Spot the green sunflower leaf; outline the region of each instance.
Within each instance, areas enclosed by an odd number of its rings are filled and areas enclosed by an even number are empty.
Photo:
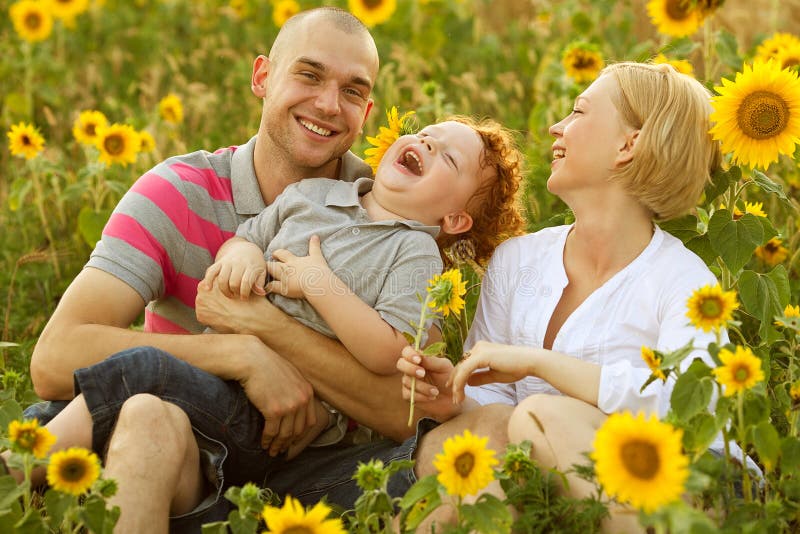
[[[764,230],[757,217],[751,214],[744,214],[739,220],[733,220],[731,213],[726,208],[715,212],[709,222],[708,234],[713,250],[721,257],[732,273],[737,274],[751,258],[755,248],[763,242]]]

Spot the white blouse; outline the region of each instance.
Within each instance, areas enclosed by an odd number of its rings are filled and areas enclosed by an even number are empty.
[[[629,410],[635,413],[640,410],[662,416],[668,411],[674,379],[669,379],[666,384],[657,379],[640,392],[651,372],[641,356],[642,345],[665,352],[680,348],[693,338],[697,350],[683,361],[683,368],[687,368],[695,356],[713,364],[705,349],[715,336],[692,327],[687,317],[687,301],[695,289],[718,281],[705,264],[676,238],[656,227],[650,243],[639,256],[586,298],[565,321],[553,343],[553,350],[602,366],[597,407],[605,413]],[[479,340],[515,345],[542,347],[548,324],[568,282],[563,262],[564,245],[571,226],[549,228],[505,242],[495,252],[484,278],[474,320],[464,347],[471,347]],[[467,394],[481,404],[496,403],[516,404],[529,395],[540,393],[559,394],[556,389],[539,377],[527,377],[515,383],[468,387]]]

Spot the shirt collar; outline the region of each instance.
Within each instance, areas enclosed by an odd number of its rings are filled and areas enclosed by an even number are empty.
[[[346,182],[340,182],[336,183],[331,187],[326,196],[325,201],[325,206],[350,207],[357,207],[361,208],[360,196],[372,190],[374,181],[371,178],[363,177],[352,183]],[[429,226],[417,221],[403,219],[401,220],[391,219],[380,221],[370,221],[368,224],[390,226],[403,225],[411,229],[426,232],[434,238],[440,233],[440,226]]]
[[[238,215],[252,215],[260,213],[266,206],[262,198],[254,166],[254,154],[257,136],[253,136],[247,143],[236,148],[232,156],[231,165],[231,177],[234,207]],[[351,181],[360,176],[372,176],[371,168],[360,158],[350,151],[342,155],[338,178],[344,180]],[[358,199],[356,193],[356,204]]]

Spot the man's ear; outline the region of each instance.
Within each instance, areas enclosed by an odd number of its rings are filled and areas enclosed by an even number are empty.
[[[266,84],[270,66],[270,62],[269,58],[263,55],[260,55],[255,58],[251,80],[251,89],[254,95],[260,98],[264,98],[266,94]]]
[[[453,235],[467,232],[473,227],[473,219],[466,211],[462,210],[462,211],[452,213],[445,216],[442,221],[441,228],[442,232]]]
[[[363,119],[361,127],[363,128],[372,109],[375,102],[371,99],[369,99],[367,103],[366,109],[364,115],[364,119]]]
[[[625,142],[619,151],[615,162],[617,166],[625,165],[632,161],[633,157],[634,148],[639,136],[640,130],[633,130],[625,135]]]

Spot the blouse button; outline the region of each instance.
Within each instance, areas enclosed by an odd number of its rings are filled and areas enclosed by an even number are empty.
[[[360,229],[358,228],[353,228],[352,231],[353,235],[358,235],[360,233]]]

